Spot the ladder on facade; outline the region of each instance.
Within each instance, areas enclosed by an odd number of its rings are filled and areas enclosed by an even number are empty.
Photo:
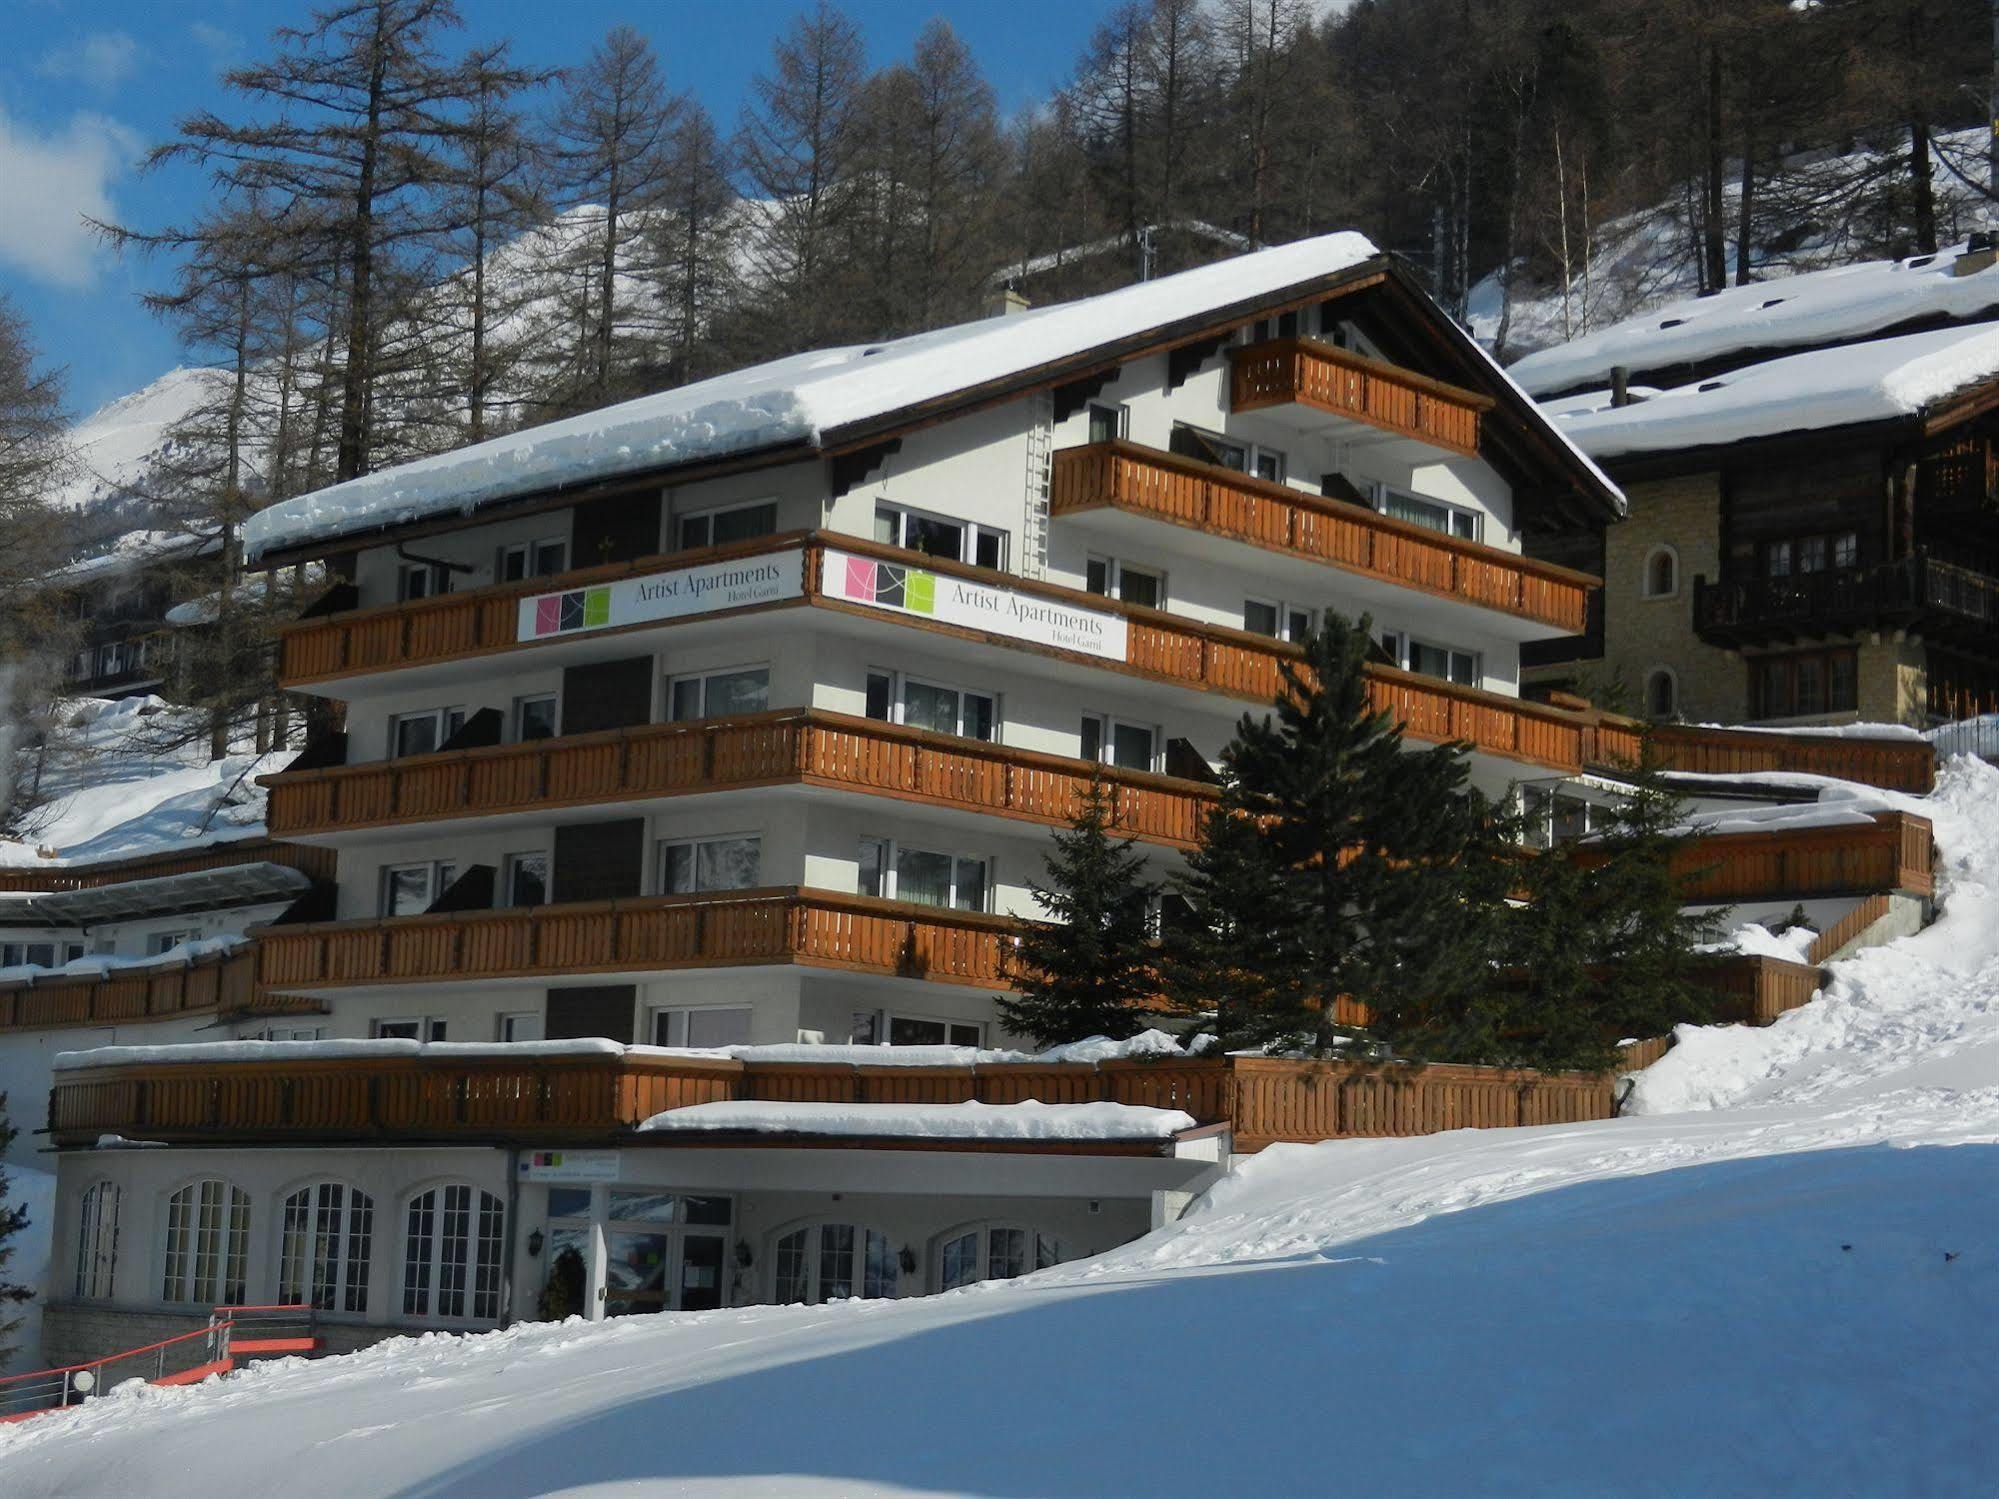
[[[1022,533],[1021,575],[1031,579],[1045,578],[1047,568],[1054,441],[1053,396],[1045,391],[1031,396],[1025,480],[1025,515]]]
[[[154,1385],[171,1386],[197,1383],[212,1376],[226,1375],[253,1357],[311,1356],[321,1351],[314,1308],[298,1306],[243,1306],[213,1307],[206,1327],[81,1363],[0,1377],[0,1425],[76,1407],[115,1385],[137,1378]]]

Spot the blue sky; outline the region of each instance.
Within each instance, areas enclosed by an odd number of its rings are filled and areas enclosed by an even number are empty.
[[[170,138],[177,117],[204,106],[226,114],[235,107],[219,83],[219,70],[263,54],[272,27],[304,22],[307,0],[0,0],[0,290],[28,320],[44,357],[69,369],[69,405],[80,414],[136,388],[178,362],[173,335],[139,306],[138,294],[165,276],[155,263],[119,260],[81,226],[83,215],[150,228],[184,218],[202,201],[202,182],[189,168],[140,175],[134,166],[147,147]],[[512,35],[524,59],[555,67],[578,61],[613,24],[631,23],[652,39],[674,86],[693,89],[726,129],[732,126],[751,77],[767,61],[771,39],[802,6],[799,0],[461,0],[466,44]],[[1029,105],[1063,82],[1110,0],[851,0],[847,12],[863,27],[874,63],[903,55],[926,20],[944,14],[974,49],[1007,111]]]

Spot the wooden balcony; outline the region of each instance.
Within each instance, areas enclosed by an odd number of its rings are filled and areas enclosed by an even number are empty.
[[[328,850],[308,845],[288,844],[264,838],[251,838],[211,844],[182,853],[171,852],[81,865],[31,865],[0,868],[0,892],[54,893],[96,888],[138,880],[155,879],[251,863],[274,863],[298,870],[316,880],[331,881],[335,874],[335,856]]]
[[[1711,834],[1681,849],[1674,858],[1674,873],[1685,881],[1684,896],[1690,902],[1729,904],[1746,901],[1796,901],[1893,892],[1928,897],[1934,893],[1934,847],[1931,823],[1922,817],[1897,812],[1875,813],[1865,822],[1819,827],[1798,827]],[[1587,865],[1599,860],[1586,843],[1569,847],[1570,856]]]
[[[1495,404],[1490,397],[1309,338],[1278,339],[1231,351],[1230,406],[1237,413],[1293,404],[1358,421],[1400,437],[1410,438],[1473,458],[1479,451],[1481,415]]]
[[[987,988],[1004,987],[1016,923],[1008,918],[796,887],[772,887],[735,892],[431,914],[265,928],[259,935],[257,983],[262,990],[308,992],[369,985],[559,978],[590,973],[640,973],[730,966],[792,964]]]
[[[1918,554],[1875,566],[1715,583],[1697,578],[1694,596],[1694,626],[1704,641],[1729,648],[1789,642],[1863,630],[1896,628],[1921,630],[1925,637],[1990,649],[1999,628],[1999,580],[1983,572]]]
[[[728,548],[588,570],[537,583],[532,591],[547,592],[668,570],[694,560],[797,555],[804,597],[751,610],[819,608],[1265,704],[1272,703],[1284,685],[1283,667],[1303,659],[1299,647],[1240,630],[1208,625],[1069,588],[830,533],[798,533]],[[303,620],[283,628],[283,684],[291,686],[407,667],[535,650],[536,643],[516,640],[519,599],[531,591],[522,585],[507,586]],[[1127,628],[1123,660],[1071,651],[999,633],[828,596],[820,587],[828,548],[1079,610],[1118,616]],[[1412,737],[1434,741],[1461,739],[1483,752],[1563,771],[1584,766],[1585,735],[1593,735],[1602,715],[1578,713],[1384,667],[1369,667],[1375,706],[1394,714]],[[624,631],[672,629],[677,620],[623,627]]]
[[[1644,730],[1628,721],[1607,721],[1599,736],[1603,765],[1634,764],[1641,736],[1648,741],[1660,766],[1671,771],[1723,777],[1775,772],[1821,775],[1919,795],[1934,789],[1936,752],[1928,742],[1914,737],[1859,738],[1842,735],[1779,732],[1697,725],[1663,724]]]
[[[1281,1141],[1418,1134],[1457,1128],[1569,1123],[1613,1114],[1611,1079],[1436,1064],[1419,1070],[1359,1069],[1336,1063],[1248,1057],[934,1067],[741,1061],[614,1052],[512,1056],[497,1048],[479,1056],[393,1055],[287,1061],[209,1061],[107,1065],[59,1072],[50,1098],[51,1133],[57,1146],[83,1146],[108,1133],[178,1144],[317,1142],[528,1141],[538,1145],[643,1141],[664,1147],[707,1141],[633,1134],[652,1114],[706,1102],[739,1099],[850,1103],[1109,1102],[1183,1110],[1202,1124],[1230,1123],[1239,1151]],[[939,1142],[943,1149],[980,1148],[963,1142]]]
[[[994,814],[1047,826],[1068,824],[1093,777],[1100,777],[1113,797],[1118,827],[1132,836],[1173,847],[1190,848],[1217,793],[1201,783],[1016,749],[818,710],[786,710],[734,718],[654,725],[375,763],[268,775],[268,824],[281,837],[316,836],[368,828],[653,799],[748,787],[793,784],[851,790],[934,806]]]
[[[1206,463],[1119,440],[1063,450],[1055,455],[1051,509],[1056,517],[1107,507],[1308,560],[1433,596],[1514,615],[1571,635],[1584,630],[1590,589],[1602,586],[1598,578],[1401,522],[1353,504],[1323,498]]]
[[[0,1031],[101,1026],[168,1019],[203,1013],[242,1013],[257,1008],[254,953],[246,949],[194,960],[115,968],[102,977],[51,973],[44,977],[0,983]]]

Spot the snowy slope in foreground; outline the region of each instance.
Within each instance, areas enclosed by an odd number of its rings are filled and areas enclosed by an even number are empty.
[[[204,1389],[125,1389],[77,1414],[0,1429],[0,1469],[8,1495],[283,1493],[291,1495],[1077,1495],[1353,1492],[1428,1494],[1985,1494],[1999,1465],[1999,1342],[1999,998],[1999,770],[1959,760],[1923,808],[1936,818],[1949,910],[1933,931],[1843,965],[1832,995],[1765,1032],[1725,1027],[1683,1035],[1677,1087],[1702,1109],[1571,1126],[1273,1148],[1250,1160],[1180,1223],[1110,1254],[1025,1279],[921,1300],[651,1317],[395,1342],[346,1359],[267,1366]],[[1643,1085],[1656,1108],[1672,1075],[1656,1069]]]

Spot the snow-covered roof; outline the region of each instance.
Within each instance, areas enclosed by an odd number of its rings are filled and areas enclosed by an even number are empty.
[[[1510,370],[1523,389],[1539,395],[1607,382],[1614,366],[1646,372],[1709,363],[1748,351],[1814,347],[1859,339],[1922,319],[1974,320],[1999,315],[1999,265],[1962,276],[1953,273],[1961,246],[1930,256],[1849,265],[1724,289],[1711,295],[1685,298],[1520,359]]]
[[[213,551],[214,547],[184,533],[158,530],[136,530],[119,535],[99,552],[73,561],[54,569],[48,576],[51,581],[74,583],[127,573],[151,563],[182,557],[197,551]]]
[[[576,484],[788,446],[811,447],[829,437],[976,389],[1017,379],[1127,345],[1172,325],[1262,302],[1361,265],[1378,255],[1370,240],[1346,231],[1273,247],[1094,296],[879,343],[802,353],[401,465],[273,505],[248,519],[242,536],[248,557],[447,513],[468,514],[487,503]],[[1546,431],[1580,468],[1590,465],[1551,425]],[[1532,402],[1521,404],[1533,422]]]
[[[645,1133],[703,1134],[728,1133],[969,1141],[1094,1141],[1163,1140],[1196,1126],[1194,1118],[1183,1111],[1104,1102],[1057,1104],[1028,1101],[1006,1104],[850,1104],[743,1100],[710,1102],[671,1110],[651,1116],[638,1127]]]
[[[1959,392],[1999,376],[1999,323],[1942,329],[1777,358],[1615,406],[1606,390],[1556,398],[1543,405],[1561,430],[1596,459],[1683,450],[1807,430],[1820,430],[1920,414]]]

